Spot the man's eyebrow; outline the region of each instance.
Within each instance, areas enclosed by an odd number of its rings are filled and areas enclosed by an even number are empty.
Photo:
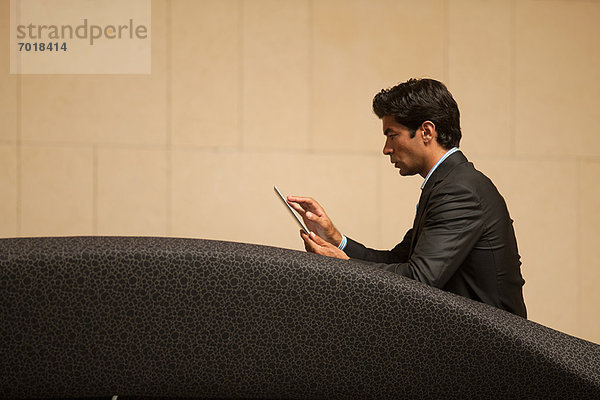
[[[392,132],[394,131],[390,128],[386,128],[388,129],[385,129],[384,134],[386,136],[391,132]]]

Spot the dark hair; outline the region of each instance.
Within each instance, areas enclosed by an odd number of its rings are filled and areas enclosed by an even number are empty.
[[[397,122],[405,126],[411,130],[411,137],[414,137],[416,130],[426,121],[434,122],[437,133],[437,140],[440,145],[447,149],[458,147],[462,136],[460,126],[460,113],[456,102],[444,84],[436,80],[430,79],[410,79],[391,88],[382,90],[373,98],[373,110],[380,119],[384,116],[393,116]]]

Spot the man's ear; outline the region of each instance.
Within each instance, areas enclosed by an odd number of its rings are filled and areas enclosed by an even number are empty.
[[[421,133],[423,140],[424,143],[430,143],[436,140],[437,140],[437,133],[436,128],[434,123],[430,121],[425,121],[421,126]]]

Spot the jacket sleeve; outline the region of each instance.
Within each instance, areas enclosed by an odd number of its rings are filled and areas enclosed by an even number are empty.
[[[405,262],[388,263],[384,261],[376,264],[379,268],[397,273],[438,288],[443,287],[464,261],[474,247],[484,231],[484,218],[482,208],[478,197],[471,188],[461,185],[452,185],[447,188],[432,193],[423,216],[424,220],[414,249],[409,259]]]
[[[411,228],[405,235],[403,240],[391,250],[377,250],[365,247],[365,246],[347,237],[348,242],[344,251],[349,257],[365,261],[380,263],[400,263],[407,262],[409,253],[413,230]]]

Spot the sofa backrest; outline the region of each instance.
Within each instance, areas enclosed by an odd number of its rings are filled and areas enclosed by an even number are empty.
[[[369,266],[286,249],[240,243],[174,238],[116,237],[0,238],[0,336],[0,392],[6,397],[24,398],[118,396],[145,396],[195,398],[392,398],[397,399],[508,398],[573,399],[600,398],[600,346],[556,331],[495,308],[475,302]]]

